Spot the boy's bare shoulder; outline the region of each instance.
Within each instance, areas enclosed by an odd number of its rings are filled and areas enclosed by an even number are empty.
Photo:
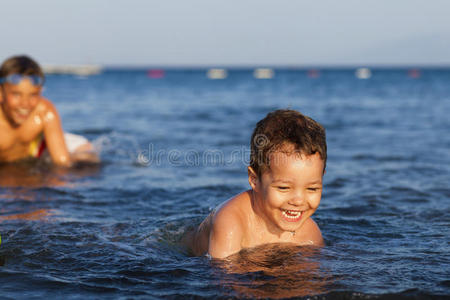
[[[38,103],[26,121],[22,124],[17,132],[19,139],[25,142],[29,142],[34,139],[44,130],[45,125],[50,121],[59,120],[59,116],[57,111],[53,103],[49,100],[45,98],[41,97]]]
[[[213,225],[222,228],[226,228],[231,229],[237,227],[235,226],[241,227],[243,222],[245,218],[245,209],[247,197],[247,192],[243,192],[230,199],[220,206],[216,212],[213,219]]]
[[[230,199],[221,205],[216,212],[214,218],[213,223],[219,222],[228,224],[221,224],[223,225],[228,225],[225,227],[241,226],[246,223],[247,218],[247,214],[251,206],[249,192],[247,191],[239,194]],[[232,221],[234,222],[227,222]]]
[[[239,251],[242,247],[241,243],[243,235],[245,231],[246,207],[249,201],[249,197],[247,191],[234,197],[223,204],[216,212],[213,218],[211,232],[210,236],[209,253],[212,257],[223,258]]]
[[[41,96],[39,103],[36,107],[36,112],[39,114],[46,113],[48,112],[57,113],[56,107],[54,105],[49,99],[42,97]]]
[[[302,243],[308,244],[310,245],[323,246],[324,244],[323,238],[319,227],[315,221],[311,218],[308,218],[305,222],[302,229],[303,234],[301,235],[302,237]]]

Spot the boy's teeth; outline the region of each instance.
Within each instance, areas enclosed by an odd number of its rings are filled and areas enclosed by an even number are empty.
[[[27,115],[29,112],[29,110],[25,109],[18,109],[18,112],[22,115]]]
[[[297,218],[301,215],[301,211],[295,211],[287,210],[283,210],[282,213],[286,218],[290,218],[293,219]]]

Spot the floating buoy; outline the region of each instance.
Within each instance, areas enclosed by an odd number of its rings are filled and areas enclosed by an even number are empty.
[[[308,69],[307,76],[310,78],[316,78],[320,77],[320,71],[316,69],[310,69],[309,71]]]
[[[165,74],[164,70],[160,69],[150,69],[152,70],[148,70],[147,75],[150,78],[157,79],[162,78],[166,75]]]
[[[228,74],[227,70],[218,68],[212,68],[214,69],[209,69],[207,72],[207,76],[209,79],[213,79],[215,80],[219,79],[223,79],[227,78]]]
[[[274,77],[274,72],[272,69],[268,68],[257,68],[259,69],[255,69],[253,73],[253,76],[258,79],[270,79]]]
[[[420,78],[421,75],[420,70],[416,69],[410,69],[408,72],[408,76],[411,78],[418,79],[416,78]]]
[[[369,79],[372,75],[371,70],[368,68],[358,68],[355,72],[355,76],[359,79]]]

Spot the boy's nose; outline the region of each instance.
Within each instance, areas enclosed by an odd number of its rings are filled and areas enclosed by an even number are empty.
[[[32,100],[28,97],[23,97],[21,100],[20,104],[21,108],[29,109],[32,108]]]
[[[294,195],[293,196],[289,201],[289,205],[290,204],[294,206],[299,206],[303,204],[305,200],[305,195],[303,193],[299,192]]]

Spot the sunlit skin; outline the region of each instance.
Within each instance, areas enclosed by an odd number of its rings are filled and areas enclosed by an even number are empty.
[[[270,168],[258,176],[250,166],[248,170],[248,179],[252,189],[240,194],[226,202],[214,213],[205,220],[194,235],[192,246],[194,254],[200,255],[206,252],[214,258],[223,258],[238,252],[242,249],[272,243],[292,243],[298,245],[312,245],[319,246],[323,245],[323,239],[319,228],[311,217],[317,209],[320,203],[322,192],[322,182],[324,171],[324,163],[319,154],[308,155],[278,151],[272,154]]]
[[[66,146],[60,118],[53,104],[48,100],[41,96],[41,87],[32,84],[29,79],[26,78],[17,84],[5,83],[0,86],[0,162],[10,162],[20,160],[29,157],[29,150],[30,144],[40,133],[44,133],[48,151],[54,163],[63,166],[71,166],[73,162]]]

